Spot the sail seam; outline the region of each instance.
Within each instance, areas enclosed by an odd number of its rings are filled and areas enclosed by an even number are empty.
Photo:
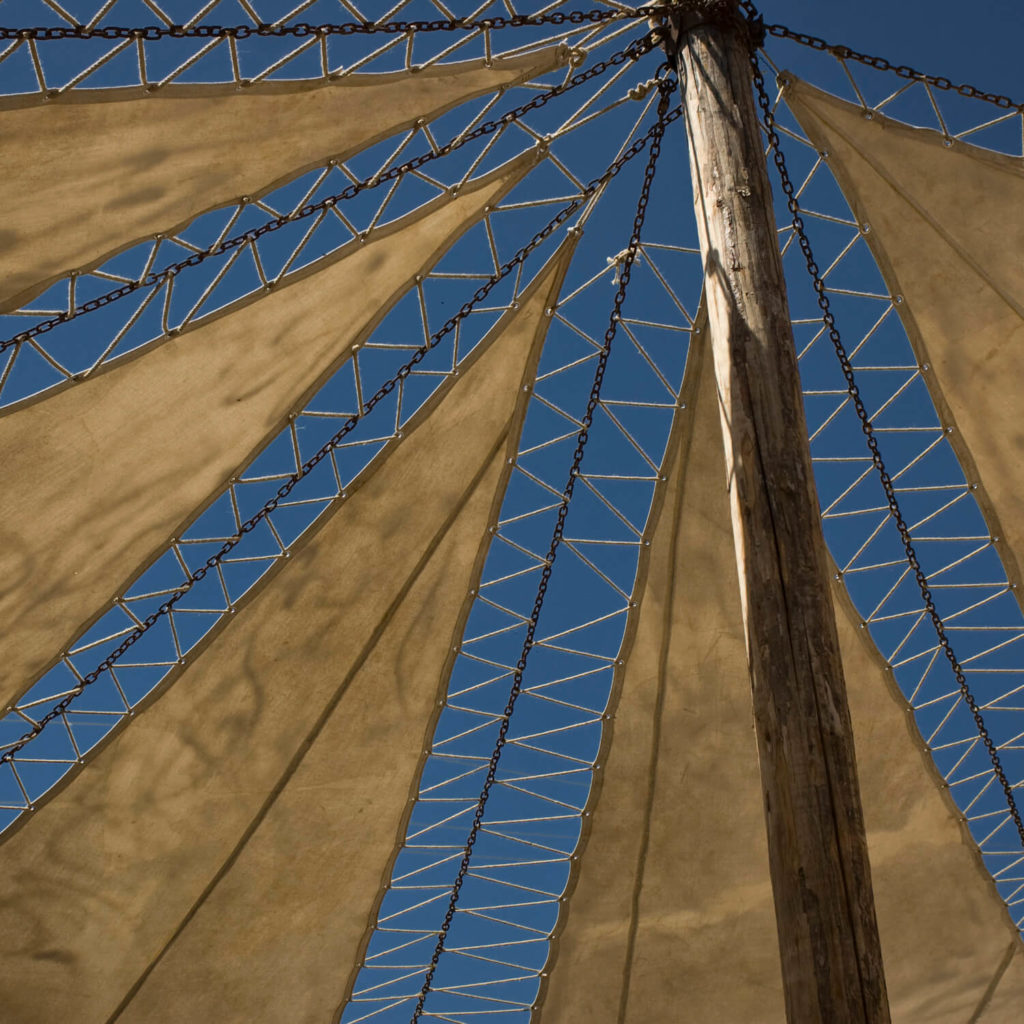
[[[658,659],[658,685],[651,729],[651,744],[641,843],[637,854],[636,871],[631,899],[631,910],[618,1012],[618,1024],[626,1023],[640,913],[640,906],[650,842],[650,835],[657,792],[657,778],[662,736],[662,722],[665,702],[669,653],[673,637],[674,607],[676,584],[675,568],[679,544],[679,530],[682,519],[686,493],[685,487],[677,492],[671,520],[672,526],[671,539],[667,557],[669,568],[669,583],[663,615],[663,630]],[[698,382],[705,356],[702,345],[696,352],[691,346],[690,358],[694,358],[693,379]],[[685,464],[689,446],[693,440],[693,430],[689,429],[687,441],[687,452],[680,454],[676,467],[681,479],[685,478]],[[690,414],[690,422],[696,422],[697,404],[695,400]]]
[[[966,1024],[976,1024],[981,1020],[982,1015],[989,1006],[1003,978],[1020,946],[1018,939],[1014,938],[1008,947],[1004,956],[987,986],[977,1006]]]

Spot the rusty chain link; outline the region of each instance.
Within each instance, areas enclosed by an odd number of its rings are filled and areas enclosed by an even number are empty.
[[[23,735],[0,756],[0,764],[9,762],[53,720],[64,714],[85,689],[116,664],[130,648],[164,616],[236,547],[244,536],[270,515],[301,481],[342,442],[343,438],[411,373],[413,369],[483,301],[496,285],[526,260],[529,255],[588,200],[617,175],[625,165],[645,149],[650,142],[653,147],[659,143],[666,124],[681,116],[681,109],[677,108],[664,117],[643,136],[637,139],[598,177],[592,180],[517,252],[488,278],[460,308],[414,353],[410,359],[363,404],[359,412],[349,416],[339,430],[277,490],[276,494],[241,526],[235,535],[230,538],[198,568],[153,612],[132,629],[115,649],[106,657]]]
[[[383,22],[355,22],[316,25],[305,22],[230,26],[208,25],[174,25],[137,27],[72,25],[66,26],[20,28],[0,27],[0,40],[34,40],[99,39],[104,40],[137,39],[153,41],[165,38],[222,38],[245,39],[252,37],[315,37],[384,34],[399,35],[413,33],[555,26],[581,26],[619,20],[647,18],[664,6],[655,4],[633,9],[626,8],[544,13],[532,15],[521,14],[471,19],[404,20]]]
[[[892,480],[881,454],[874,428],[860,394],[852,364],[841,339],[824,281],[807,236],[795,188],[788,172],[772,107],[756,52],[751,51],[751,61],[755,88],[769,145],[792,220],[792,226],[810,274],[823,320],[837,357],[852,401],[888,503],[888,510],[898,530],[907,561],[914,575],[927,613],[937,636],[939,645],[955,676],[962,699],[970,711],[979,735],[987,751],[995,776],[1003,790],[1010,815],[1024,845],[1024,823],[1014,797],[1013,788],[1002,765],[998,750],[987,729],[980,709],[946,633],[945,625],[935,606],[929,583],[916,554],[909,528],[903,516]]]
[[[885,58],[861,53],[847,46],[832,44],[818,37],[796,31],[779,24],[765,24],[751,0],[740,0],[740,4],[749,22],[766,35],[792,41],[811,49],[827,53],[841,60],[850,60],[877,70],[891,72],[904,79],[922,82],[941,90],[953,92],[965,97],[979,99],[1006,110],[1014,109],[1024,114],[1024,103],[1017,102],[1007,96],[983,90],[968,84],[956,84],[947,77],[930,75],[903,64],[894,64]]]
[[[380,34],[400,34],[468,30],[490,31],[508,28],[598,24],[618,20],[650,18],[687,10],[705,10],[731,7],[727,0],[667,0],[667,2],[628,8],[512,15],[478,19],[448,19],[378,22],[356,22],[315,25],[307,22],[229,26],[209,25],[179,25],[138,27],[77,25],[41,27],[0,27],[0,41],[90,39],[155,41],[164,38],[184,38],[317,37]],[[987,91],[968,84],[957,84],[947,77],[930,75],[904,64],[895,64],[884,58],[867,54],[779,24],[766,24],[751,0],[740,0],[739,4],[753,32],[786,40],[910,80],[924,82],[936,88],[985,101],[1003,109],[1016,109],[1024,114],[1024,104],[1004,95]]]
[[[457,135],[438,149],[419,154],[380,173],[351,184],[341,191],[224,240],[208,249],[195,252],[184,259],[84,302],[70,310],[41,321],[0,342],[0,353],[48,332],[83,315],[96,311],[141,289],[161,285],[185,270],[244,245],[251,245],[267,234],[336,206],[367,190],[397,179],[433,161],[448,155],[477,139],[492,134],[546,104],[551,100],[599,76],[609,69],[641,58],[658,44],[659,32],[651,31],[629,43],[616,53],[492,120],[485,121],[468,133]]]
[[[658,72],[659,101],[657,122],[648,134],[651,144],[629,243],[624,255],[612,310],[597,364],[590,394],[579,432],[567,481],[562,494],[550,545],[546,556],[518,662],[513,673],[513,680],[497,737],[456,878],[452,886],[447,909],[410,1023],[418,1024],[453,921],[461,891],[470,867],[473,850],[478,838],[490,792],[494,784],[498,767],[522,684],[557,554],[564,532],[565,521],[578,477],[595,412],[600,399],[603,381],[639,245],[662,139],[667,126],[681,115],[680,107],[669,112],[670,97],[677,84],[673,77],[661,78],[661,71],[669,67],[666,63]]]

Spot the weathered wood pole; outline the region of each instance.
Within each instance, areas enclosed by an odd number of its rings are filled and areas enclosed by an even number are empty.
[[[734,4],[713,0],[705,5],[715,19],[680,12],[672,17],[675,54],[688,127],[695,205],[704,261],[712,347],[721,408],[736,555],[740,581],[787,1014],[790,1024],[881,1024],[890,1020],[875,913],[850,720],[791,325],[762,141],[753,99],[748,34]]]

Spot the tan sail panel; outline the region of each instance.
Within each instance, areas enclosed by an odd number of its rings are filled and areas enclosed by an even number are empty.
[[[454,242],[537,163],[532,151],[465,185],[456,197],[443,196],[290,277],[276,290],[247,297],[176,335],[101,369],[96,375],[0,417],[0,458],[8,484],[0,498],[0,615],[8,625],[0,642],[0,659],[5,667],[0,703],[12,702],[82,629],[110,606],[110,601],[285,423],[287,417],[333,373],[419,275],[426,272]]]
[[[1024,160],[944,138],[936,131],[912,128],[843,101],[799,81],[786,72],[785,98],[814,145],[829,154],[828,163],[860,223],[871,226],[866,238],[892,294],[904,297],[898,308],[920,364],[943,423],[954,428],[950,438],[970,482],[980,484],[977,495],[1012,580],[1020,584],[1019,566],[1024,553],[1024,520],[1019,513],[1024,486],[1024,420],[1019,413],[1024,386],[1024,259]]]
[[[0,998],[13,1019],[29,1024],[67,1020],[87,1024],[220,1019],[226,1006],[237,1020],[327,1022],[340,1003],[404,829],[424,745],[429,743],[453,645],[459,640],[502,495],[539,353],[573,245],[570,239],[471,357],[472,363],[420,411],[401,442],[295,552],[251,592],[251,598],[151,705],[5,842],[0,907],[7,942],[0,954]]]
[[[739,595],[731,531],[719,411],[710,355],[701,353],[699,335],[693,337],[682,411],[670,442],[668,483],[662,495],[626,665],[619,671],[583,844],[550,958],[539,1018],[542,1024],[644,1024],[652,1021],[781,1024],[785,1016]],[[1024,996],[1019,936],[915,729],[906,706],[847,602],[837,595],[838,622],[858,757],[878,917],[893,1021],[899,1024],[959,1024],[974,1019],[1013,1024]],[[989,1017],[971,1017],[986,1004]]]
[[[202,85],[173,84],[150,91],[141,87],[70,91],[53,100],[19,96],[0,99],[0,118],[5,142],[0,152],[0,178],[5,184],[5,217],[0,239],[0,312],[17,307],[69,271],[91,269],[106,258],[158,232],[173,234],[202,213],[237,202],[243,195],[259,196],[332,158],[342,159],[415,124],[419,118],[433,118],[471,98],[536,77],[567,62],[568,49],[553,47],[520,57],[439,64],[414,72],[348,75],[337,79]]]

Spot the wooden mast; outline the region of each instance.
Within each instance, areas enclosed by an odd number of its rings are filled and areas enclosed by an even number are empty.
[[[672,18],[670,50],[675,55],[688,127],[694,197],[704,263],[712,348],[722,416],[735,545],[740,582],[787,1014],[790,1024],[883,1024],[889,1016],[846,692],[830,590],[828,558],[821,529],[793,337],[761,137],[752,94],[749,37],[736,0],[691,2]]]

